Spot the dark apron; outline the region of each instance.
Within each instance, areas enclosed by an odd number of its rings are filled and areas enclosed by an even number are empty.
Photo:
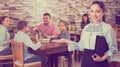
[[[84,54],[83,55],[81,67],[109,67],[108,61],[107,60],[100,62],[93,61],[92,56],[93,55],[96,53],[97,54],[101,56],[103,56],[106,51],[108,51],[109,48],[108,47],[105,37],[101,36],[97,36],[96,39],[95,50],[85,49],[84,50]]]

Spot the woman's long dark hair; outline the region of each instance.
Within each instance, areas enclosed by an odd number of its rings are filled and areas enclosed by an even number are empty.
[[[106,12],[105,4],[101,1],[94,1],[94,3],[93,1],[91,5],[96,4],[100,5],[98,6],[104,11],[102,12]],[[106,22],[105,21],[105,14],[102,18],[102,21]]]
[[[89,24],[90,23],[88,14],[86,13],[82,15],[82,23],[84,23],[83,16],[86,16],[87,18],[87,23]]]

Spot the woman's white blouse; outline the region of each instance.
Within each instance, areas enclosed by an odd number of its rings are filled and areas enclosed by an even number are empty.
[[[109,49],[105,54],[109,55],[107,56],[112,56],[114,53],[118,51],[117,47],[117,43],[115,31],[113,29],[110,25],[105,23],[106,22],[101,22],[97,24],[95,24],[91,23],[86,26],[83,30],[81,35],[81,39],[79,43],[72,43],[72,44],[68,46],[68,50],[70,51],[78,49],[83,51],[85,49],[89,49],[94,50],[95,49],[95,45],[96,37],[97,35],[102,36],[104,36],[106,40],[109,47]]]
[[[6,48],[10,46],[7,44],[7,42],[10,38],[10,35],[7,29],[7,28],[2,25],[0,25],[0,51],[4,50]]]

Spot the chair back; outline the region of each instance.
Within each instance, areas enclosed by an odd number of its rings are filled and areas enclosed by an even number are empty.
[[[120,53],[115,53],[117,54],[114,54],[112,59],[110,63],[110,67],[120,67]]]
[[[7,55],[3,56],[0,56],[0,64],[12,64],[13,62],[13,55]],[[5,61],[8,60],[10,61]],[[1,61],[2,61],[2,62],[1,63]],[[3,62],[4,61],[6,62]]]
[[[24,63],[24,46],[22,42],[12,41],[12,46],[13,58],[14,65],[20,64],[21,66],[21,63],[23,67]]]
[[[120,29],[118,27],[117,31],[116,36],[117,34],[117,39],[120,39]]]
[[[13,62],[13,55],[12,54],[10,55],[0,55],[0,65],[3,64],[12,64]],[[1,45],[1,44],[0,43],[0,45]],[[6,62],[6,60],[7,60],[7,61]]]
[[[75,35],[71,35],[70,37],[70,41],[71,40],[76,42],[77,36]]]
[[[120,50],[120,28],[118,26],[116,30],[116,35],[118,47],[119,52]]]

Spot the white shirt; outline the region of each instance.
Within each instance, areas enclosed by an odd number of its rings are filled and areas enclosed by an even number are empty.
[[[7,29],[7,28],[2,25],[0,25],[0,51],[1,51],[9,47],[9,43],[8,45],[7,42],[10,38],[10,35]]]
[[[30,58],[34,56],[34,54],[29,53],[27,49],[29,47],[33,49],[34,50],[38,50],[36,49],[40,48],[40,43],[34,44],[29,36],[25,33],[21,31],[18,31],[16,35],[15,33],[15,37],[14,40],[19,42],[23,42],[24,44],[24,56],[25,58],[23,59],[28,60],[26,59]]]
[[[91,23],[86,26],[83,30],[81,35],[81,39],[79,43],[76,45],[76,43],[71,43],[74,45],[69,45],[68,48],[69,51],[77,49],[81,50],[88,49],[94,50],[95,49],[96,35],[104,36],[107,42],[109,49],[106,53],[108,56],[113,56],[114,53],[118,51],[117,47],[117,43],[116,36],[114,31],[110,25],[105,23],[106,22],[100,22],[102,23],[95,24]]]

